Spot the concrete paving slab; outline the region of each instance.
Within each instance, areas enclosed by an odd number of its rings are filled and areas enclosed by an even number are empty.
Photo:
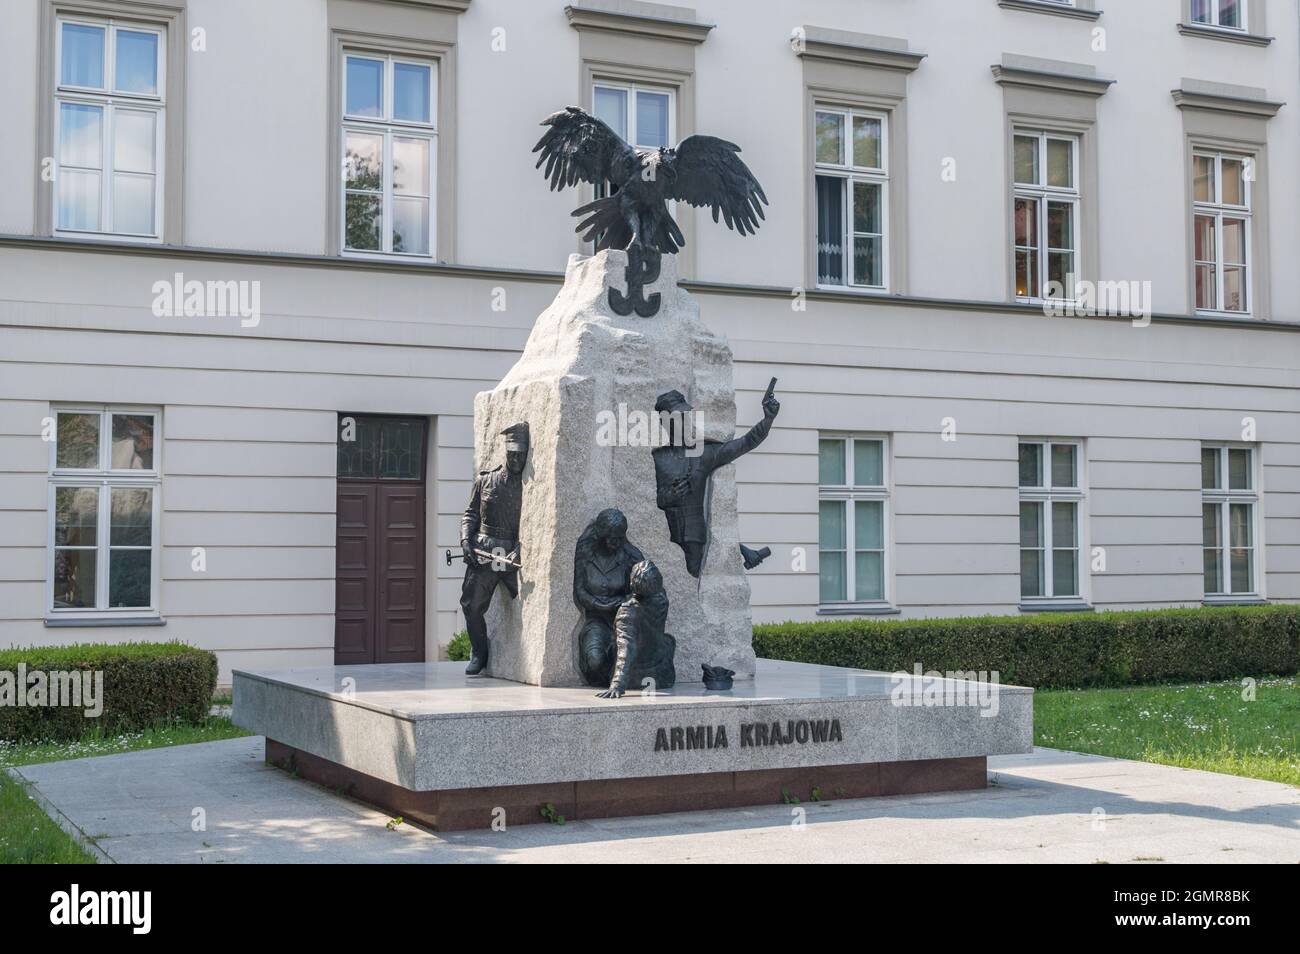
[[[565,825],[507,825],[507,830],[437,834],[403,824],[390,831],[381,812],[268,766],[263,761],[264,738],[252,737],[23,767],[14,771],[32,783],[39,801],[97,844],[105,859],[125,863],[250,863],[695,862],[730,861],[769,862],[1217,863],[1300,862],[1300,788],[1238,777],[1043,749],[989,759],[991,786],[985,790],[571,822]],[[202,808],[207,828],[195,831],[195,808]]]

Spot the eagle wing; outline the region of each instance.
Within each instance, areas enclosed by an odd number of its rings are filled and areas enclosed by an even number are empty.
[[[765,217],[761,206],[768,201],[760,184],[739,156],[740,146],[712,136],[692,135],[681,142],[676,148],[672,162],[676,176],[668,184],[668,198],[681,200],[697,207],[711,207],[713,220],[717,223],[720,212],[727,226],[743,234],[756,232],[760,220]]]
[[[636,151],[602,121],[576,106],[568,106],[543,120],[541,124],[549,127],[532,150],[541,154],[535,166],[540,169],[545,162],[544,176],[548,179],[552,190],[574,185],[579,180],[594,184],[610,181],[620,185],[640,167]]]

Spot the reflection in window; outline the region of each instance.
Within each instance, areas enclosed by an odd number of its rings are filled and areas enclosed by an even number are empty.
[[[166,105],[161,82],[164,57],[162,28],[128,27],[109,20],[96,24],[60,21],[57,35],[59,67],[55,106],[55,180],[54,225],[59,231],[108,233],[153,238],[161,236],[160,196],[163,176],[159,164],[163,143],[162,117]]]
[[[1255,527],[1258,498],[1254,476],[1254,448],[1246,446],[1206,445],[1202,447],[1203,580],[1205,596],[1210,597],[1257,595],[1259,574],[1256,567]]]
[[[882,114],[819,107],[814,114],[815,142],[816,268],[818,285],[832,286],[848,285],[876,289],[886,288],[886,213],[888,174],[884,145],[886,117]]]
[[[1251,306],[1249,292],[1252,158],[1214,153],[1198,152],[1193,155],[1193,264],[1196,310],[1248,313]]]
[[[53,489],[51,519],[52,571],[49,608],[51,612],[156,609],[153,586],[156,563],[155,547],[158,480],[156,438],[158,417],[155,412],[79,408],[56,411],[55,443],[50,481]]]
[[[1017,129],[1013,137],[1013,255],[1016,298],[1029,299],[1073,299],[1079,265],[1077,258],[1079,226],[1080,194],[1077,171],[1078,138],[1041,131]]]
[[[1081,548],[1080,517],[1083,494],[1080,484],[1079,443],[1071,441],[1023,441],[1019,443],[1018,480],[1020,491],[1019,529],[1021,597],[1027,599],[1056,599],[1081,596]]]
[[[841,603],[884,603],[887,599],[887,515],[888,492],[885,470],[885,438],[875,437],[826,435],[819,438],[819,601],[822,605]]]
[[[433,194],[436,127],[434,112],[436,73],[434,64],[390,57],[347,54],[344,58],[344,73],[342,247],[350,251],[426,256],[433,255]]]

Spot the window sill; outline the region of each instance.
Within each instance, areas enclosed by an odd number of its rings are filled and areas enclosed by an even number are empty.
[[[1061,3],[1053,3],[1048,0],[999,0],[999,6],[1004,9],[1028,12],[1041,13],[1077,19],[1096,21],[1101,15],[1102,11],[1084,9],[1074,6]]]
[[[1208,596],[1203,599],[1202,604],[1207,607],[1218,606],[1248,606],[1269,605],[1269,600],[1255,595],[1244,594],[1240,596],[1228,596],[1220,597]]]
[[[45,628],[90,628],[140,626],[166,626],[166,619],[159,616],[55,616],[45,618],[44,622]]]
[[[1273,41],[1274,37],[1248,33],[1244,31],[1188,22],[1180,22],[1177,26],[1179,33],[1184,36],[1231,42],[1259,47],[1268,47]]]
[[[1019,603],[1018,610],[1023,613],[1086,612],[1094,612],[1094,607],[1090,604],[1080,601],[1073,602],[1043,602]]]
[[[76,242],[109,243],[119,243],[131,245],[149,245],[156,246],[164,244],[161,236],[126,233],[96,232],[54,229],[51,234],[51,239]]]
[[[403,262],[422,265],[436,264],[437,260],[433,254],[425,255],[410,253],[392,252],[373,252],[345,249],[339,252],[339,258],[363,261],[386,262]]]
[[[820,292],[834,292],[865,297],[887,297],[891,294],[888,288],[881,288],[869,286],[839,285],[818,283],[814,289]]]
[[[878,616],[901,615],[901,610],[889,604],[881,603],[879,604],[829,604],[819,606],[816,612],[818,616]]]
[[[1193,317],[1198,319],[1215,320],[1222,320],[1227,319],[1239,321],[1263,321],[1249,312],[1203,309],[1194,310]]]

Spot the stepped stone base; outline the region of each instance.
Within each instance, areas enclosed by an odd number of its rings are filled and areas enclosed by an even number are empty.
[[[266,762],[401,818],[440,831],[488,829],[497,821],[508,826],[548,822],[541,810],[544,805],[567,821],[777,804],[977,789],[987,786],[985,756],[944,759],[829,766],[807,769],[763,770],[413,792],[267,738]]]
[[[233,717],[237,725],[267,738],[267,759],[390,812],[441,829],[487,827],[500,807],[508,825],[538,822],[543,804],[568,817],[589,818],[777,803],[785,799],[864,797],[982,787],[986,756],[1032,752],[1032,689],[984,684],[981,700],[974,683],[759,659],[755,678],[718,693],[690,683],[651,697],[633,693],[619,700],[598,699],[591,688],[549,688],[463,674],[463,663],[321,667],[295,670],[235,671]]]

